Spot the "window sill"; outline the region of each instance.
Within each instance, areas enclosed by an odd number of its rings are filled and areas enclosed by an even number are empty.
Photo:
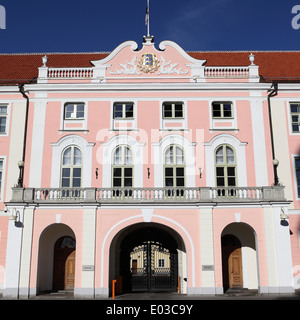
[[[81,129],[71,128],[69,129],[65,129],[59,130],[58,129],[59,133],[68,132],[82,132],[86,134],[90,131],[89,130]]]

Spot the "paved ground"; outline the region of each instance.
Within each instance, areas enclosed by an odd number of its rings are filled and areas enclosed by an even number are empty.
[[[226,301],[233,300],[300,300],[300,293],[294,294],[267,294],[269,295],[263,294],[239,293],[230,295],[206,296],[194,296],[180,295],[176,293],[137,293],[135,294],[126,294],[115,297],[115,301],[125,300],[146,301],[154,301],[189,300],[193,301],[210,300],[222,300]],[[45,294],[39,295],[35,297],[29,300],[84,300],[80,299],[74,298],[73,293],[67,292],[61,292],[59,293]],[[99,299],[87,299],[90,300],[96,300],[113,301],[112,298],[103,299]]]

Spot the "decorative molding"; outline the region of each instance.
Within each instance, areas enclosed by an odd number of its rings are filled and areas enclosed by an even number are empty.
[[[127,41],[121,44],[112,51],[106,58],[99,60],[91,61],[92,64],[96,67],[102,66],[109,62],[112,59],[123,49],[126,47],[131,46],[132,51],[136,51],[138,49],[138,45],[136,42],[132,41]]]
[[[179,45],[172,41],[163,41],[159,44],[159,48],[161,51],[165,51],[167,46],[170,46],[177,50],[183,57],[191,63],[200,66],[198,65],[203,66],[206,62],[206,60],[202,60],[196,59],[192,57],[183,50]]]
[[[159,72],[157,73],[158,75],[163,74],[167,74],[171,75],[175,73],[179,75],[180,74],[186,74],[188,73],[188,69],[187,69],[184,71],[183,72],[181,68],[176,68],[178,65],[178,63],[172,64],[171,61],[167,62],[166,63],[166,59],[162,56],[161,57],[161,64]]]
[[[116,69],[116,71],[110,71],[108,72],[112,75],[118,75],[122,74],[127,75],[140,75],[141,73],[138,68],[137,62],[137,58],[136,56],[130,61],[128,61],[124,64],[120,64],[120,65],[122,69]]]

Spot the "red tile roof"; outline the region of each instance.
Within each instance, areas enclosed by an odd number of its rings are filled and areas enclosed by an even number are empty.
[[[269,81],[275,80],[288,81],[295,81],[300,82],[300,51],[253,51],[252,53],[255,55],[255,59],[254,63],[259,66],[259,72],[260,76]],[[246,52],[239,51],[241,52],[191,52],[190,55],[195,58],[200,59],[206,59],[207,61],[206,66],[244,66],[250,64],[248,57],[251,53],[250,51]]]
[[[255,58],[255,64],[259,66],[259,72],[263,81],[271,81],[275,80],[279,81],[288,82],[293,81],[300,82],[300,51],[253,51]],[[46,54],[0,54],[0,84],[10,84],[27,83],[38,76],[38,69],[42,64],[42,57]],[[204,51],[202,52],[188,52],[193,58],[207,60],[206,66],[246,66],[250,64],[248,57],[251,51],[227,52],[214,52]],[[48,67],[91,67],[90,61],[102,59],[106,57],[109,53],[46,53],[49,58]]]

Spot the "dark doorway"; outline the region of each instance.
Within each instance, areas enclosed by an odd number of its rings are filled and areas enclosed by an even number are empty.
[[[76,243],[74,239],[70,237],[66,236],[58,239],[55,244],[54,249],[54,253],[53,276],[53,290],[73,290],[75,281],[75,257]]]
[[[222,237],[222,257],[223,283],[224,291],[230,289],[239,288],[243,288],[242,258],[241,244],[239,239],[235,236],[230,234]]]
[[[122,279],[123,287],[123,293],[128,292],[155,292],[166,291],[173,292],[177,290],[178,282],[178,255],[177,250],[178,244],[172,235],[161,228],[146,226],[142,226],[139,228],[134,228],[126,232],[126,236],[122,237],[122,241],[120,245],[120,259],[117,259],[121,265],[116,267]]]

